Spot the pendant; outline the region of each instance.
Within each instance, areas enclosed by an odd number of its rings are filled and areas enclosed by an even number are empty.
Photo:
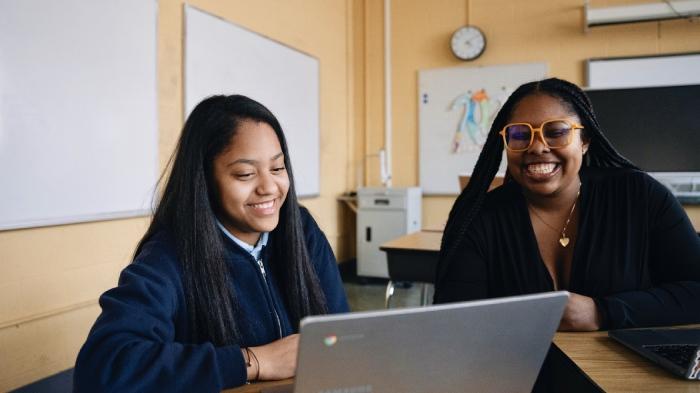
[[[559,243],[560,243],[562,247],[567,247],[567,246],[569,243],[570,239],[567,237],[563,237],[559,239]]]

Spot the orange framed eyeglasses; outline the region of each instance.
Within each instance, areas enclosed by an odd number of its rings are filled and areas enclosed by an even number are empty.
[[[512,123],[505,126],[499,133],[503,138],[504,144],[507,150],[516,152],[528,150],[532,146],[536,133],[540,134],[541,139],[545,146],[551,149],[556,149],[568,146],[573,141],[574,130],[579,130],[585,128],[581,125],[570,121],[566,119],[554,119],[543,122],[539,128],[534,128],[530,123]]]

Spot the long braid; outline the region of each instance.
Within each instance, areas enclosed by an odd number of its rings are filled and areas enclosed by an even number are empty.
[[[489,135],[480,156],[474,171],[476,173],[482,173],[485,175],[479,176],[472,176],[467,187],[459,196],[450,213],[446,226],[442,242],[443,246],[451,240],[448,236],[455,234],[457,238],[461,238],[466,231],[476,209],[469,208],[476,205],[481,206],[490,184],[500,165],[502,154],[492,154],[493,151],[501,152],[503,148],[502,140],[496,136]]]
[[[437,269],[436,284],[441,281],[447,269],[449,261],[453,258],[470,226],[473,220],[478,214],[484,201],[489,188],[498,170],[502,159],[503,143],[502,139],[498,133],[509,117],[516,103],[530,92],[520,87],[510,96],[501,109],[494,120],[486,141],[478,159],[467,187],[460,193],[449,214],[442,240]]]
[[[436,275],[436,298],[439,297],[440,285],[445,276],[450,263],[462,263],[455,257],[475,217],[477,217],[485,200],[488,189],[496,174],[502,160],[503,142],[498,132],[505,126],[517,104],[525,97],[535,94],[547,94],[560,100],[579,116],[583,124],[585,135],[591,142],[583,165],[587,167],[617,167],[636,168],[630,161],[617,152],[602,132],[589,99],[579,87],[567,81],[555,78],[527,83],[519,87],[506,101],[494,120],[483,148],[467,186],[457,198],[449,214],[441,245]],[[506,172],[506,180],[510,176]]]

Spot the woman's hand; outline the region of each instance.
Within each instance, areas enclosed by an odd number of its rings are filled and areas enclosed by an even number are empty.
[[[570,293],[570,297],[566,306],[558,329],[561,331],[594,331],[600,329],[601,321],[600,314],[592,298],[574,293]]]
[[[248,370],[248,379],[251,380],[256,377],[257,370],[255,366],[259,367],[258,380],[279,380],[293,377],[295,375],[299,338],[299,334],[293,334],[265,345],[248,348],[255,354],[251,362],[251,366]],[[255,357],[259,361],[256,366]]]

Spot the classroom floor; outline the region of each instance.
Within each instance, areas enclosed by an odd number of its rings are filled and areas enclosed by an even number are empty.
[[[387,281],[382,279],[366,278],[357,277],[355,273],[355,265],[351,262],[346,262],[341,265],[341,274],[351,311],[364,311],[385,309],[385,297]],[[394,294],[391,301],[391,308],[408,307],[417,307],[421,305],[421,284],[401,283],[395,285]],[[430,300],[432,300],[433,291],[431,285],[428,294]]]

